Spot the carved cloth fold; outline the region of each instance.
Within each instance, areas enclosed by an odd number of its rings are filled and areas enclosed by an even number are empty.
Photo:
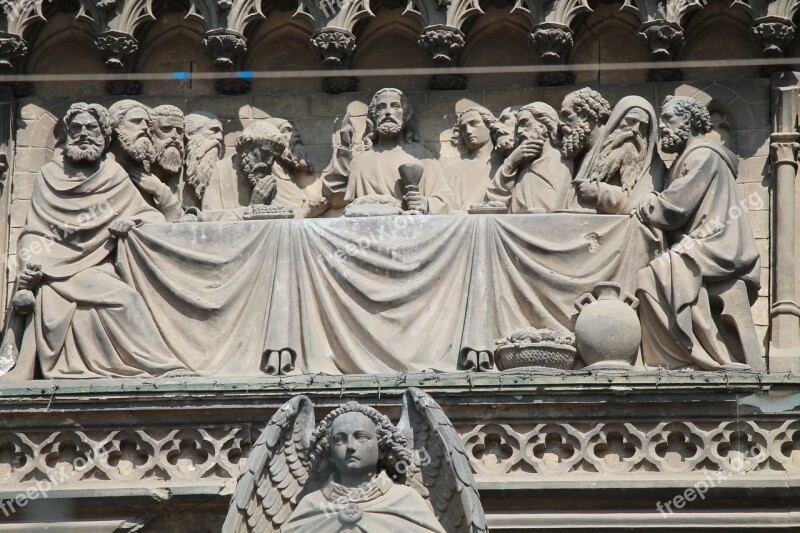
[[[293,354],[295,371],[310,373],[392,373],[398,371],[455,370],[463,350],[493,350],[493,341],[529,324],[564,331],[572,328],[577,314],[574,301],[601,281],[616,281],[629,291],[634,290],[637,271],[653,258],[661,239],[631,217],[607,215],[535,214],[531,215],[417,216],[201,223],[144,226],[133,230],[121,248],[120,267],[124,277],[142,294],[170,348],[189,368],[207,375],[258,375],[267,364],[265,353],[281,354],[281,362],[271,365],[285,367],[287,354]]]

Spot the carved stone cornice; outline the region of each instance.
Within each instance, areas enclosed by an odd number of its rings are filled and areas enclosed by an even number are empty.
[[[530,35],[530,43],[538,52],[542,60],[551,63],[560,63],[565,61],[573,45],[573,32],[568,26],[557,23],[545,22],[536,26]]]
[[[321,60],[326,67],[335,68],[341,67],[346,59],[352,54],[356,47],[356,40],[354,35],[349,31],[339,28],[325,28],[314,33],[310,39],[310,43],[312,50],[319,54]]]
[[[769,57],[781,57],[795,36],[795,25],[791,20],[773,16],[768,16],[754,20],[752,27],[752,33],[762,47],[764,54]]]
[[[655,20],[644,23],[640,28],[638,36],[649,48],[652,56],[657,59],[666,59],[672,56],[675,49],[684,38],[684,34],[681,27],[678,23],[665,20]]]
[[[28,51],[27,43],[21,36],[5,32],[0,32],[0,71],[13,71],[18,60],[26,55]]]
[[[243,55],[246,51],[246,40],[243,35],[235,31],[227,29],[217,29],[206,32],[203,44],[207,46],[214,58],[217,67],[228,70],[233,70],[235,59]]]
[[[432,56],[434,63],[438,65],[449,65],[455,57],[463,48],[465,43],[464,38],[464,34],[457,28],[449,26],[436,24],[423,28],[418,41],[421,47]]]
[[[105,63],[107,67],[117,70],[124,70],[127,57],[135,53],[138,49],[138,42],[132,35],[112,30],[98,35],[95,41],[97,48],[102,52]]]

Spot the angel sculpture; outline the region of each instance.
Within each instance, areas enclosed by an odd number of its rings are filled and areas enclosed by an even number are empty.
[[[410,388],[404,393],[402,418],[397,427],[387,417],[371,407],[350,402],[330,412],[316,428],[312,402],[304,395],[295,396],[274,414],[256,443],[239,478],[222,533],[301,532],[327,533],[334,532],[421,532],[474,533],[487,531],[485,518],[467,456],[459,436],[439,405],[421,389]]]

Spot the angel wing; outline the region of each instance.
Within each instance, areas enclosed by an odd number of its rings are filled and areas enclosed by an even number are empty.
[[[412,484],[432,505],[437,518],[448,533],[476,533],[488,531],[485,517],[467,455],[460,437],[440,406],[425,392],[417,388],[408,388],[403,397],[403,413],[398,427],[408,439],[419,461],[419,470],[414,475],[417,479],[412,480]]]
[[[313,405],[308,397],[301,395],[294,397],[282,406],[271,418],[252,449],[245,466],[238,480],[227,516],[221,533],[259,533],[280,532],[282,525],[290,516],[296,504],[296,498],[302,491],[309,475],[304,462],[315,423]]]

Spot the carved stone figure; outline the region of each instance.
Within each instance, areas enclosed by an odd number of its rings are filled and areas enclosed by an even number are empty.
[[[552,107],[542,102],[537,102],[522,107],[515,115],[515,148],[496,173],[485,195],[485,201],[500,201],[507,205],[510,213],[524,213],[536,211],[552,211],[563,207],[569,190],[572,173],[572,161],[564,159],[558,148],[558,115]]]
[[[592,160],[589,155],[595,148],[611,112],[610,105],[598,92],[588,88],[583,88],[569,94],[563,99],[560,115],[559,127],[561,135],[561,151],[564,157],[573,161],[573,169],[579,176],[583,171],[583,162]],[[574,200],[568,199],[567,207],[573,207]]]
[[[308,158],[308,154],[295,125],[289,120],[278,118],[271,118],[266,121],[276,127],[282,134],[287,145],[286,151],[276,157],[273,172],[278,179],[277,192],[275,198],[276,203],[292,207],[300,217],[313,217],[322,214],[327,208],[327,199],[319,197],[309,198],[305,191],[298,186],[296,181],[299,176],[313,172],[313,168]]]
[[[224,142],[221,122],[214,114],[203,112],[196,112],[185,115],[186,157],[186,164],[183,195],[183,207],[202,207],[204,194],[213,177],[218,171],[217,166],[224,153]]]
[[[168,221],[178,220],[183,214],[178,198],[172,193],[171,189],[152,173],[151,165],[155,162],[156,154],[151,132],[152,122],[149,109],[141,103],[127,99],[116,102],[109,108],[114,136],[111,152],[116,161],[126,170],[147,203],[162,212]]]
[[[212,176],[203,198],[203,210],[230,210],[245,206],[258,205],[267,205],[273,202],[278,186],[278,179],[272,172],[275,159],[287,149],[287,143],[279,130],[267,121],[258,121],[245,128],[235,142],[236,151],[233,155],[221,161],[217,168],[218,172]]]
[[[759,287],[760,258],[749,222],[736,189],[737,158],[723,147],[702,137],[713,129],[709,113],[700,101],[686,97],[668,97],[662,108],[660,127],[660,146],[665,152],[677,154],[677,159],[671,168],[666,188],[661,192],[649,193],[634,213],[642,223],[665,232],[669,248],[638,273],[637,287],[643,336],[642,351],[645,365],[672,368],[688,367],[709,370],[741,365],[732,349],[735,345],[712,314],[711,298],[720,297],[725,302],[727,298],[721,292],[738,293],[745,302],[746,317],[733,316],[740,338],[754,334],[747,297],[755,298]],[[759,354],[747,353],[746,357],[760,358]]]
[[[439,405],[421,389],[408,388],[403,397],[403,414],[398,427],[373,408],[352,401],[334,410],[315,427],[313,405],[306,396],[295,396],[272,417],[253,449],[238,482],[223,529],[224,533],[243,533],[255,530],[281,533],[360,531],[456,532],[475,533],[487,531],[483,512],[465,451],[459,436]]]
[[[184,132],[184,113],[178,108],[171,105],[162,105],[151,109],[152,128],[155,153],[155,164],[153,168],[154,173],[168,186],[173,194],[181,201],[182,187],[181,178],[185,157]]]
[[[404,202],[404,207],[425,214],[447,214],[454,203],[452,192],[443,176],[438,162],[417,133],[413,107],[405,95],[399,89],[380,89],[373,97],[369,106],[368,116],[373,128],[367,134],[366,142],[369,149],[354,154],[347,145],[340,147],[338,156],[350,162],[337,166],[341,169],[349,167],[348,175],[341,175],[342,170],[335,170],[323,177],[323,192],[335,207],[341,207],[363,196],[378,194],[393,197]],[[398,168],[404,164],[414,164],[423,166],[423,174],[417,190],[404,187]]]
[[[164,216],[145,202],[122,167],[104,154],[110,139],[110,121],[106,109],[96,104],[77,103],[70,107],[62,121],[66,137],[63,149],[37,174],[26,224],[20,236],[18,247],[22,264],[18,289],[36,291],[35,314],[25,333],[18,364],[33,364],[32,354],[24,351],[35,350],[44,378],[137,377],[188,373],[165,344],[140,295],[121,279],[114,266],[116,240],[124,238],[137,223],[164,222]]]
[[[498,136],[504,134],[505,130],[495,116],[487,109],[480,107],[470,107],[460,113],[453,129],[451,143],[459,149],[462,157],[445,165],[443,172],[455,197],[455,208],[467,212],[471,205],[482,201],[486,190],[492,177],[502,162],[500,155],[495,152],[494,145]]]
[[[626,214],[636,207],[649,192],[662,190],[666,168],[657,151],[657,117],[651,104],[639,96],[629,96],[622,99],[615,107],[604,129],[597,139],[595,146],[586,156],[574,181],[574,187],[568,200],[568,207],[590,209],[606,214]]]

